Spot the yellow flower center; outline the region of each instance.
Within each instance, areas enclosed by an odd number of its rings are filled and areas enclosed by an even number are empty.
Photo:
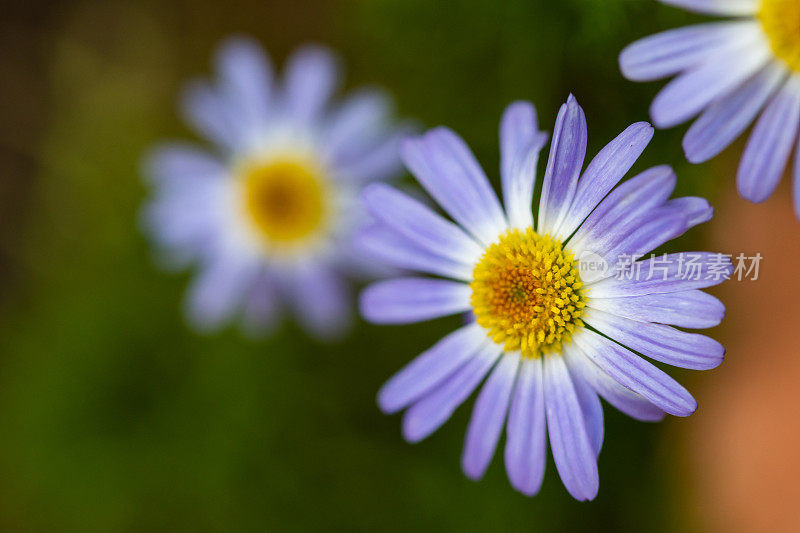
[[[513,229],[501,235],[498,242],[488,247],[473,271],[471,304],[478,323],[488,331],[488,336],[495,342],[503,345],[506,351],[520,350],[525,357],[536,357],[546,353],[559,351],[561,345],[570,341],[572,333],[584,325],[580,319],[587,300],[573,254],[564,249],[562,243],[548,235],[540,236],[530,228],[524,231]]]
[[[287,157],[263,161],[250,161],[243,164],[238,173],[244,186],[244,198],[245,208],[254,226],[269,244],[287,246],[305,241],[319,231],[328,213],[329,206],[326,200],[327,185],[322,178],[323,172],[317,165],[303,158]]]
[[[764,30],[767,35],[775,55],[785,61],[792,70],[800,72],[800,0],[762,0],[759,17]]]

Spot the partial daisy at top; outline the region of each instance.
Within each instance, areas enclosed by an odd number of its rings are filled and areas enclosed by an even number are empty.
[[[601,398],[627,415],[643,421],[658,421],[666,415],[689,416],[698,406],[688,391],[645,358],[680,367],[700,370],[714,368],[723,361],[724,348],[711,338],[677,328],[701,329],[717,325],[725,315],[723,303],[698,289],[718,284],[732,272],[731,261],[724,255],[699,252],[642,258],[714,214],[707,201],[697,197],[669,198],[677,182],[672,169],[662,166],[646,170],[618,186],[653,137],[653,129],[648,123],[635,123],[604,147],[583,170],[587,144],[587,125],[583,110],[572,96],[558,114],[537,209],[532,207],[538,157],[549,137],[538,129],[535,108],[527,102],[512,103],[503,116],[500,129],[502,206],[481,167],[463,140],[445,127],[403,142],[401,154],[408,168],[453,221],[386,184],[373,184],[364,190],[363,199],[377,223],[359,238],[360,246],[393,267],[426,273],[433,276],[404,276],[375,283],[362,292],[360,307],[367,320],[382,324],[413,323],[464,312],[471,319],[418,357],[385,384],[378,396],[379,407],[388,414],[404,410],[403,435],[410,442],[418,442],[437,430],[485,379],[473,408],[463,450],[462,469],[471,479],[481,478],[489,465],[504,427],[507,435],[504,454],[506,472],[513,487],[529,496],[538,493],[544,476],[548,439],[559,475],[570,494],[578,500],[592,500],[600,488],[597,461],[605,434]],[[694,261],[693,275],[687,275],[688,261]]]
[[[656,127],[669,128],[699,116],[688,130],[683,143],[688,161],[699,163],[712,159],[739,137],[751,124],[755,123],[740,163],[737,178],[738,191],[743,197],[754,202],[763,202],[774,192],[794,153],[793,182],[795,211],[800,219],[800,147],[797,140],[800,123],[800,0],[659,0],[664,3],[701,13],[734,17],[728,20],[711,22],[668,31],[642,39],[627,47],[620,56],[621,71],[629,80],[649,81],[676,76],[656,97],[652,104],[651,115]]]
[[[328,49],[308,45],[289,56],[282,81],[275,76],[269,57],[254,41],[237,37],[222,43],[215,56],[216,80],[191,82],[181,96],[180,107],[186,122],[211,145],[205,148],[186,143],[164,143],[153,150],[145,160],[145,172],[153,192],[144,209],[144,223],[166,265],[183,269],[192,265],[198,270],[186,296],[186,312],[190,323],[200,330],[214,330],[236,320],[253,333],[267,332],[285,313],[293,313],[311,334],[325,338],[342,333],[352,318],[353,297],[347,278],[370,270],[352,251],[351,238],[368,220],[357,199],[361,187],[368,182],[390,178],[401,170],[397,149],[402,132],[390,123],[391,101],[379,90],[358,90],[338,104],[331,100],[341,81],[338,60]]]

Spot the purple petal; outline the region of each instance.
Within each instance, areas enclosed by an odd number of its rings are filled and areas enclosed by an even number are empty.
[[[721,15],[752,15],[757,13],[759,5],[759,0],[660,0],[662,3],[684,8],[688,10],[706,14]]]
[[[318,120],[339,84],[341,75],[338,60],[329,49],[318,46],[306,46],[295,51],[287,61],[283,99],[291,117],[298,122],[307,123]]]
[[[594,276],[586,281],[591,285],[607,277],[619,274],[621,269],[630,267],[630,258],[641,257],[654,249],[686,232],[688,225],[686,216],[679,207],[661,207],[654,208],[634,218],[629,218],[618,224],[609,228],[608,233],[599,240],[589,239],[572,244],[572,249],[577,251],[578,257],[582,257],[586,254],[600,255],[608,268],[599,272],[593,272]]]
[[[627,173],[640,156],[653,137],[654,129],[648,123],[640,122],[630,126],[616,138],[603,148],[589,165],[578,183],[576,195],[571,207],[564,221],[556,231],[559,238],[563,239],[572,234],[575,230],[599,203],[618,183]]]
[[[381,389],[378,395],[378,405],[383,412],[388,414],[400,411],[426,394],[450,376],[489,342],[482,327],[474,323],[458,329],[442,339],[432,347],[420,355],[391,378]]]
[[[441,217],[421,203],[389,186],[382,184],[372,184],[364,188],[362,198],[367,209],[375,218],[421,248],[429,252],[447,257],[454,261],[472,264],[482,255],[483,249],[459,227]]]
[[[474,481],[482,478],[492,459],[505,421],[511,395],[520,361],[519,353],[504,355],[484,384],[475,404],[470,422],[467,431],[464,449],[462,457],[462,467],[466,475]]]
[[[381,324],[402,324],[418,322],[468,311],[471,309],[470,302],[471,289],[466,283],[434,279],[416,278],[400,278],[374,283],[362,292],[360,301],[361,313],[370,322]]]
[[[466,263],[454,261],[449,258],[431,252],[416,245],[394,231],[381,225],[375,225],[363,231],[354,238],[354,245],[356,249],[371,258],[393,267],[429,273],[464,281],[471,281],[472,277],[473,266]]]
[[[772,62],[761,71],[729,95],[708,107],[698,119],[692,124],[683,140],[683,147],[689,162],[700,163],[710,160],[721,152],[735,140],[753,121],[766,102],[785,78],[786,67],[776,62]]]
[[[684,332],[666,325],[635,321],[593,309],[585,317],[586,322],[603,334],[620,343],[652,359],[677,367],[699,370],[714,369],[722,363],[725,351],[724,347],[713,339],[699,334]]]
[[[470,395],[480,383],[492,367],[499,356],[501,351],[501,346],[495,343],[488,343],[471,359],[454,374],[428,394],[418,401],[407,410],[403,418],[403,435],[406,440],[413,443],[422,440],[438,429]]]
[[[579,501],[591,500],[596,497],[599,487],[599,478],[595,454],[589,439],[582,410],[566,365],[561,355],[550,355],[544,357],[544,382],[547,423],[550,442],[556,466],[562,481],[570,494]]]
[[[391,108],[391,98],[384,91],[374,90],[360,90],[351,95],[333,112],[331,117],[325,122],[323,137],[324,151],[334,163],[338,164],[349,159],[355,154],[361,154],[373,143],[378,136],[383,134],[388,121]]]
[[[255,137],[263,131],[270,117],[273,91],[273,74],[271,62],[260,45],[254,40],[244,37],[229,38],[219,46],[216,57],[217,69],[220,75],[221,87],[236,118],[235,126],[243,136]]]
[[[634,264],[630,277],[622,277],[608,278],[591,285],[591,298],[625,298],[642,295],[672,293],[715,286],[729,278],[733,271],[733,266],[730,257],[724,254],[705,252],[686,252],[654,257]]]
[[[633,220],[630,225],[625,225],[618,230],[617,237],[623,237],[612,243],[612,247],[607,251],[597,251],[607,259],[611,259],[613,266],[607,274],[613,274],[615,267],[619,266],[619,260],[624,257],[642,256],[671,240],[685,233],[688,228],[686,216],[678,209],[665,207],[656,209]],[[631,231],[631,225],[636,227]]]
[[[203,209],[209,207],[209,202],[206,194],[193,198],[179,200],[175,198],[162,197],[144,206],[141,223],[145,232],[149,234],[168,255],[174,255],[183,256],[183,262],[187,264],[194,258],[199,258],[205,254],[201,252],[217,241],[221,219],[211,210]]]
[[[666,294],[654,294],[630,297],[606,298],[596,298],[593,290],[589,307],[633,320],[644,322],[655,322],[689,328],[698,329],[714,327],[720,323],[725,314],[725,307],[717,298],[696,289]]]
[[[226,169],[220,161],[205,151],[189,144],[170,143],[161,145],[148,153],[144,160],[144,174],[157,186],[181,191],[197,187],[200,182],[218,181],[227,173]]]
[[[583,377],[580,373],[571,371],[570,375],[583,415],[589,440],[596,457],[598,456],[602,447],[604,435],[604,420],[602,407],[597,393]]]
[[[143,213],[145,228],[164,247],[190,248],[198,253],[205,249],[206,255],[214,248],[218,248],[227,236],[223,230],[227,228],[230,215],[227,202],[222,201],[231,191],[226,180],[198,180],[194,186],[161,188],[156,198],[146,205]],[[220,253],[229,253],[225,250]]]
[[[351,157],[348,161],[335,169],[335,178],[358,183],[362,183],[370,181],[380,181],[392,178],[401,173],[403,167],[399,155],[399,149],[402,139],[406,137],[408,133],[405,129],[388,133],[379,138],[371,145],[366,148],[360,155]]]
[[[620,238],[613,230],[628,224],[661,204],[669,197],[677,182],[677,178],[669,166],[658,166],[637,175],[613,190],[588,217],[570,240],[570,246],[574,249],[589,249],[597,253],[612,246],[612,242]]]
[[[500,134],[501,170],[503,197],[510,224],[515,227],[525,228],[533,226],[532,213],[532,200],[539,153],[549,137],[544,133],[539,131],[535,107],[530,102],[513,102],[506,110],[501,121]]]
[[[247,335],[257,338],[261,338],[273,331],[280,316],[280,308],[278,300],[278,293],[271,278],[266,273],[262,273],[255,281],[247,296],[247,301],[243,316],[243,330]]]
[[[638,420],[648,422],[660,421],[664,418],[665,413],[642,396],[619,384],[590,360],[576,344],[573,343],[563,348],[563,354],[568,365],[571,373],[577,373],[599,393],[607,402],[626,415]]]
[[[693,397],[684,388],[665,373],[618,344],[587,329],[574,336],[573,340],[589,359],[621,385],[639,394],[667,413],[677,416],[689,416],[696,410],[697,404]]]
[[[691,228],[702,223],[708,222],[713,218],[714,210],[705,198],[697,197],[681,197],[670,200],[664,204],[667,207],[676,207],[685,215],[687,222],[687,229]]]
[[[722,48],[730,49],[739,46],[743,39],[742,33],[748,30],[753,33],[756,25],[751,21],[745,22],[716,22],[690,26],[666,31],[637,41],[625,48],[620,55],[619,60],[621,71],[626,78],[633,81],[651,81],[671,76],[701,63],[710,55]]]
[[[507,474],[513,487],[525,495],[532,496],[538,493],[544,476],[546,461],[546,424],[542,359],[522,359],[511,406],[509,412],[507,426],[507,437],[505,451],[505,462]]]
[[[187,319],[192,326],[198,330],[208,332],[217,330],[230,320],[243,304],[250,289],[258,273],[258,266],[255,262],[236,259],[226,256],[206,266],[200,274],[192,283],[188,291],[185,303],[185,308]]]
[[[587,127],[585,115],[574,96],[570,95],[569,99],[560,109],[555,127],[547,166],[544,178],[539,209],[538,231],[543,234],[554,232],[567,212],[575,195],[586,152],[587,138]]]
[[[771,56],[771,51],[766,43],[762,40],[742,48],[736,54],[726,50],[714,54],[698,67],[683,73],[668,84],[655,98],[650,109],[652,119],[658,128],[668,128],[683,123],[699,113],[716,99],[726,96],[765,65]]]
[[[421,137],[408,139],[401,145],[401,156],[406,165],[435,200],[461,225],[486,245],[496,241],[497,237],[506,229],[506,221],[500,204],[483,171],[464,141],[453,132],[445,128],[435,128]]]
[[[309,333],[324,340],[340,337],[352,323],[351,295],[347,284],[340,274],[328,266],[319,264],[306,263],[299,266],[290,273],[289,282],[292,295],[291,302],[298,315],[298,319]]]
[[[800,75],[793,75],[767,107],[757,122],[745,149],[739,168],[737,179],[738,190],[743,197],[754,202],[761,202],[767,199],[775,189],[783,174],[795,143],[800,122]]]
[[[206,83],[199,81],[194,81],[186,85],[180,97],[180,109],[185,121],[198,133],[223,148],[232,151],[236,149],[240,141],[235,125],[231,123],[229,103],[223,98]]]

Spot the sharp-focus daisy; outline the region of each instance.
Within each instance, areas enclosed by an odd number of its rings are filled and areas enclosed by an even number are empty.
[[[581,175],[587,141],[586,117],[573,97],[559,111],[535,223],[531,207],[539,152],[548,137],[538,130],[534,106],[523,101],[509,106],[500,126],[501,173],[505,212],[468,146],[452,131],[440,127],[401,144],[401,156],[411,172],[456,223],[447,220],[421,203],[384,184],[369,185],[362,197],[378,223],[360,237],[359,244],[391,265],[438,275],[442,278],[408,277],[377,282],[362,293],[361,311],[369,321],[386,324],[409,323],[465,312],[475,320],[448,335],[392,378],[378,394],[379,407],[388,414],[404,409],[403,434],[408,441],[417,442],[436,430],[488,375],[475,404],[461,462],[467,476],[480,479],[490,462],[504,424],[508,427],[504,461],[511,484],[524,494],[536,494],[543,479],[547,432],[558,472],[569,492],[580,501],[594,498],[598,490],[597,458],[603,438],[603,415],[598,395],[629,416],[646,421],[660,420],[665,413],[684,417],[694,412],[697,403],[682,386],[634,352],[671,365],[695,369],[713,369],[723,360],[723,346],[710,338],[671,327],[704,328],[719,324],[725,309],[718,300],[697,289],[717,284],[723,277],[705,275],[716,262],[726,276],[732,268],[726,257],[697,253],[701,276],[680,275],[681,254],[636,262],[643,272],[659,260],[664,274],[639,276],[613,275],[627,270],[610,259],[647,253],[712,216],[706,200],[688,197],[668,200],[677,179],[669,167],[655,167],[616,187],[652,138],[653,128],[648,123],[635,123],[604,148]],[[607,264],[607,269],[590,270],[596,263]]]
[[[340,80],[336,59],[326,48],[302,47],[289,58],[282,83],[275,79],[267,56],[256,43],[238,37],[221,44],[216,57],[217,80],[212,84],[201,81],[188,85],[180,104],[188,123],[215,146],[210,152],[187,144],[163,144],[146,160],[146,173],[155,191],[144,212],[146,228],[170,263],[180,267],[195,263],[200,271],[187,294],[187,313],[191,323],[202,329],[215,328],[237,317],[254,332],[272,326],[281,313],[279,300],[292,307],[305,327],[313,334],[325,336],[340,332],[352,316],[351,297],[342,271],[352,271],[351,237],[366,221],[357,196],[364,182],[386,178],[402,169],[397,151],[401,131],[389,129],[389,98],[377,90],[362,90],[335,107],[329,102]]]
[[[754,202],[762,202],[772,194],[784,173],[793,151],[797,153],[794,165],[794,201],[796,213],[800,219],[800,148],[796,148],[800,118],[800,0],[660,0],[664,3],[703,13],[734,16],[733,20],[708,23],[667,31],[635,42],[623,51],[620,57],[621,70],[627,78],[636,81],[649,81],[677,75],[657,96],[651,106],[651,116],[656,126],[664,128],[672,127],[700,115],[686,134],[683,144],[687,158],[694,163],[705,162],[720,153],[756,121],[740,164],[737,177],[738,190],[743,197]]]

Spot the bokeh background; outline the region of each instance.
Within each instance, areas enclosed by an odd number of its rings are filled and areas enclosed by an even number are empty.
[[[702,19],[648,0],[248,0],[163,2],[154,0],[3,1],[0,19],[0,335],[0,530],[13,532],[212,531],[784,531],[799,530],[800,419],[797,415],[798,356],[800,225],[791,212],[788,183],[765,205],[753,206],[735,196],[733,180],[742,142],[708,165],[690,166],[679,151],[683,128],[659,133],[634,170],[669,162],[679,172],[679,193],[707,196],[719,215],[669,248],[763,254],[759,281],[726,283],[714,292],[729,304],[727,321],[712,333],[729,347],[726,363],[710,372],[670,371],[696,393],[701,408],[694,416],[653,425],[635,422],[608,408],[606,440],[600,457],[601,489],[595,503],[576,503],[564,491],[551,460],[541,494],[531,500],[511,490],[498,456],[480,484],[465,479],[458,465],[471,401],[427,441],[411,447],[400,438],[400,418],[380,415],[373,397],[384,380],[454,325],[458,318],[394,329],[359,324],[352,338],[334,346],[315,343],[290,324],[269,340],[246,340],[235,329],[204,338],[189,331],[181,318],[181,299],[189,276],[159,272],[137,225],[137,212],[146,192],[139,173],[140,153],[162,137],[190,137],[174,110],[177,91],[185,78],[208,74],[214,45],[232,33],[250,34],[260,40],[279,64],[294,46],[311,41],[336,47],[348,65],[347,86],[381,85],[396,95],[399,113],[428,126],[447,124],[463,135],[495,180],[499,157],[496,132],[501,111],[513,98],[534,100],[544,129],[551,129],[558,107],[572,91],[587,111],[592,153],[634,121],[643,120],[658,86],[623,81],[615,61],[620,50],[635,38]]]

